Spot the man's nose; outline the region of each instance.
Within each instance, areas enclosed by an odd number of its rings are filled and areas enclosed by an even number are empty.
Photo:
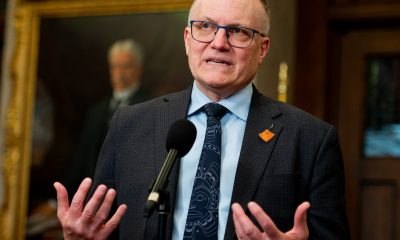
[[[230,47],[228,40],[228,36],[229,37],[226,31],[227,30],[223,28],[219,28],[215,33],[215,36],[211,44],[212,44],[213,47],[218,48],[225,48],[225,49]]]

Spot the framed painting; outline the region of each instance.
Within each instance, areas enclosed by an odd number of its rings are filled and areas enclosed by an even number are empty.
[[[7,109],[5,131],[5,150],[3,159],[4,169],[3,174],[5,194],[5,202],[0,212],[0,222],[2,229],[0,239],[26,239],[27,216],[36,203],[55,196],[52,183],[62,177],[77,143],[83,124],[85,116],[91,107],[111,92],[107,59],[107,52],[112,43],[118,40],[132,38],[142,45],[145,57],[142,78],[142,86],[155,97],[188,87],[193,80],[188,67],[183,42],[183,31],[187,23],[187,14],[191,1],[186,0],[174,1],[163,0],[153,1],[108,1],[93,0],[89,1],[52,2],[48,1],[22,1],[16,4],[14,21],[15,43],[10,69],[13,92]]]

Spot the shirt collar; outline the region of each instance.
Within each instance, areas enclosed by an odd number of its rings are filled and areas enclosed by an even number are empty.
[[[121,91],[117,92],[113,92],[113,98],[118,101],[126,101],[130,96],[134,95],[140,86],[140,84],[138,83],[136,83],[131,86]]]
[[[236,116],[244,121],[248,120],[247,119],[253,92],[252,84],[250,83],[235,94],[229,97],[218,102],[220,104],[227,108],[230,112]],[[191,95],[191,100],[188,112],[188,116],[196,114],[205,104],[212,102],[212,100],[207,97],[203,92],[201,92],[197,85],[197,81],[195,79]]]

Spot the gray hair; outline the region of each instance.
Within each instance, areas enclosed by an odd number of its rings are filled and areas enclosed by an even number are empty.
[[[117,52],[122,51],[130,52],[135,59],[137,64],[142,67],[144,60],[144,55],[142,47],[138,42],[132,39],[122,39],[124,40],[119,40],[114,43],[110,48],[108,52],[108,60],[110,61],[112,56]]]
[[[270,30],[270,22],[271,14],[269,0],[259,0],[262,5],[264,10],[265,10],[266,16],[268,18],[264,19],[266,20],[266,27],[265,31],[267,31],[263,34],[269,35],[268,34]],[[188,19],[188,25],[190,25],[189,21],[192,20],[192,12],[196,2],[198,2],[197,0],[193,0],[193,2],[190,9]]]

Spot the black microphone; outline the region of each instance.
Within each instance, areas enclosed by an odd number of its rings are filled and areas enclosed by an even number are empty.
[[[168,132],[166,143],[166,147],[168,152],[167,156],[158,176],[155,181],[151,189],[145,208],[144,213],[144,217],[148,217],[153,212],[155,208],[160,202],[160,195],[161,191],[164,191],[168,183],[168,177],[176,159],[181,157],[187,154],[192,147],[196,137],[197,132],[195,127],[193,123],[186,119],[182,119],[177,121],[172,124]]]

